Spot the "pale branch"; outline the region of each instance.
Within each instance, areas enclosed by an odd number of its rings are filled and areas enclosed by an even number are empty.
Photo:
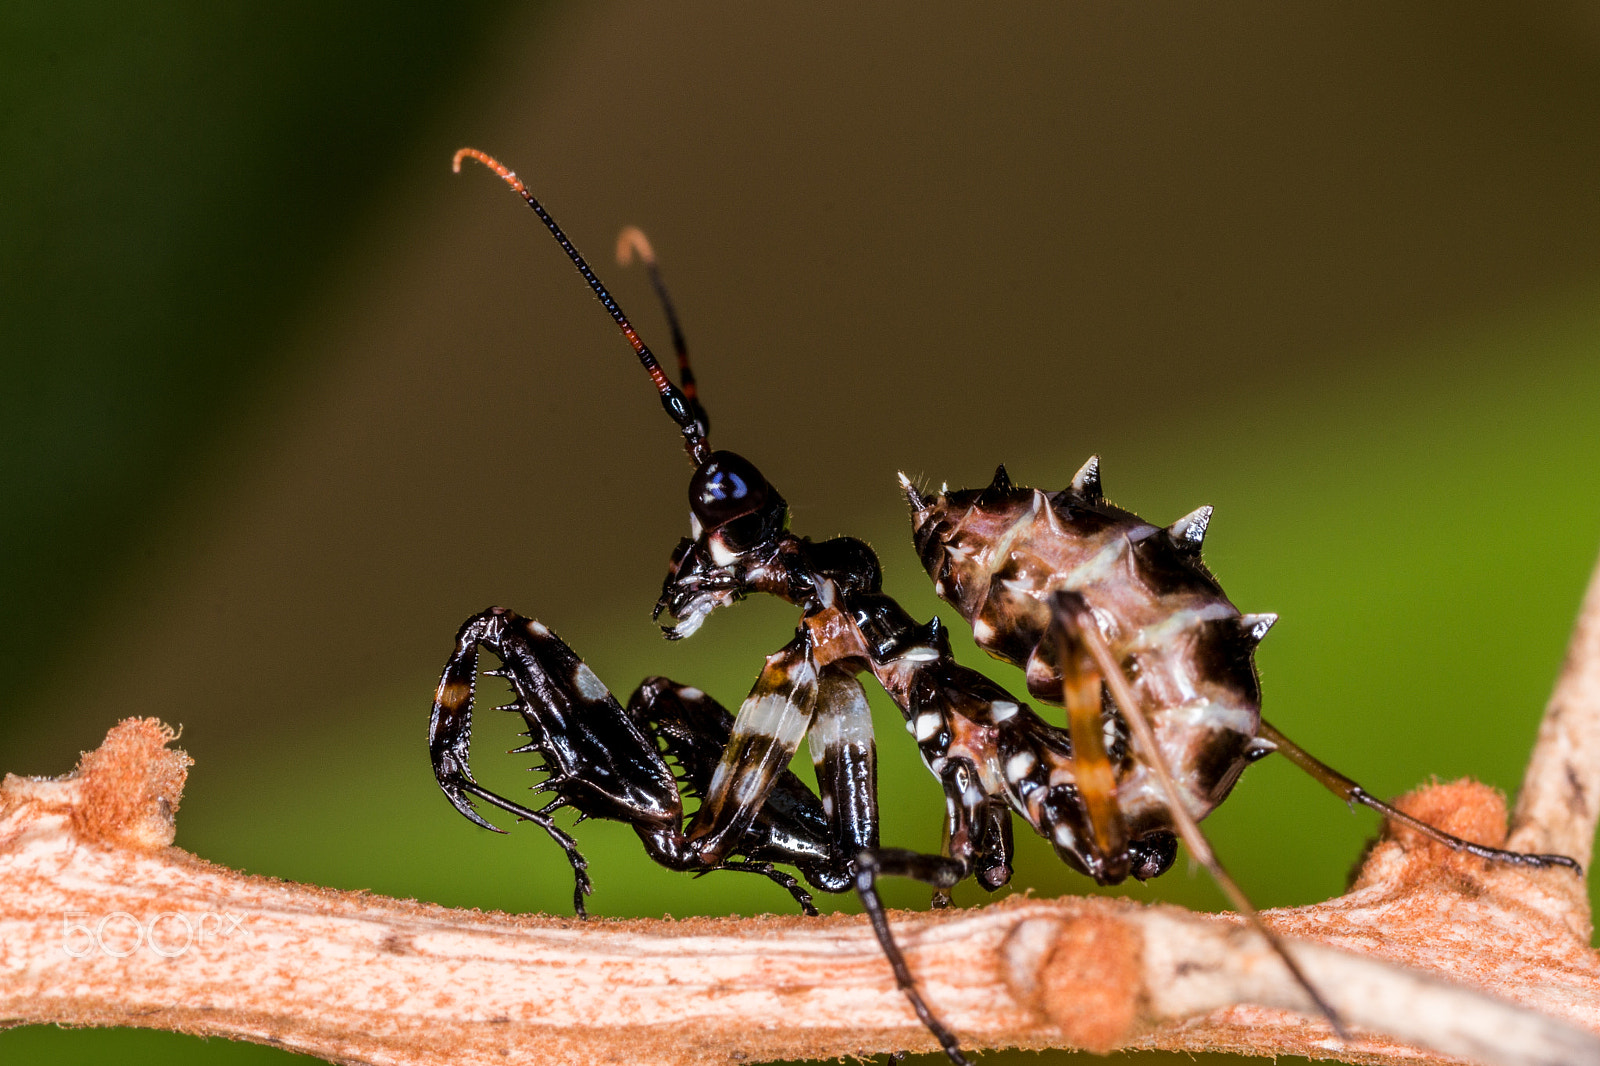
[[[825,1058],[933,1046],[900,995],[870,930],[859,917],[598,921],[479,913],[253,877],[217,867],[170,846],[187,760],[157,721],[125,721],[65,779],[5,778],[0,805],[0,1024],[132,1025],[265,1042],[343,1062],[422,1064],[754,1061],[779,1057]],[[1353,892],[1326,904],[1265,914],[1291,940],[1306,971],[1358,1035],[1345,1044],[1320,1020],[1304,1018],[1305,996],[1262,942],[1233,918],[1096,898],[1026,899],[941,915],[896,913],[893,920],[931,1003],[971,1047],[1153,1047],[1335,1057],[1356,1062],[1600,1063],[1600,958],[1588,948],[1585,894],[1571,872],[1493,868],[1404,834],[1375,848]],[[1504,809],[1491,789],[1460,783],[1428,789],[1407,801],[1412,812],[1489,843],[1504,832]]]
[[[1600,566],[1597,567],[1588,587],[1568,649],[1563,667],[1547,707],[1518,798],[1509,842],[1512,848],[1569,855],[1585,865],[1590,865],[1597,824],[1600,819]]]

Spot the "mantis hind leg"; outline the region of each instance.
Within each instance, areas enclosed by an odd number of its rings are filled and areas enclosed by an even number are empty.
[[[1361,803],[1392,821],[1405,825],[1450,848],[1493,862],[1539,868],[1564,867],[1583,875],[1582,865],[1566,855],[1517,852],[1475,843],[1445,832],[1374,797],[1354,781],[1316,759],[1264,720],[1260,724],[1259,737],[1268,741],[1291,762],[1348,804]]]

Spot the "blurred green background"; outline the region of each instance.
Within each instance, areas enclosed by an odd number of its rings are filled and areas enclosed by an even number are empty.
[[[524,207],[486,173],[449,174],[449,154],[464,143],[494,152],[527,177],[660,347],[665,336],[643,278],[608,264],[616,229],[635,222],[652,235],[685,317],[718,443],[751,456],[789,497],[799,532],[868,536],[913,614],[938,609],[914,560],[893,473],[979,484],[1002,459],[1018,480],[1057,488],[1097,450],[1112,499],[1157,520],[1216,504],[1207,557],[1241,607],[1284,616],[1260,655],[1269,717],[1289,734],[1381,795],[1467,773],[1513,791],[1600,540],[1600,16],[1593,3],[1270,5],[1015,5],[979,16],[965,5],[501,4],[49,5],[29,0],[0,7],[0,364],[4,364],[0,579],[0,770],[58,774],[120,717],[152,714],[179,725],[195,759],[178,844],[247,871],[466,906],[568,912],[569,871],[539,832],[494,838],[459,819],[433,788],[422,737],[430,690],[460,620],[493,602],[544,618],[624,697],[646,673],[668,673],[734,704],[794,623],[791,609],[755,601],[716,616],[692,642],[665,645],[648,619],[668,553],[685,528],[682,451],[614,330]],[[1269,759],[1207,824],[1222,857],[1260,906],[1300,904],[1335,894],[1375,825]],[[585,824],[599,915],[753,913],[789,905],[769,883],[726,875],[697,881],[651,867],[625,827]],[[5,1062],[282,1062],[282,1051],[163,1034],[26,1028],[0,1033]],[[937,846],[938,792],[882,706],[886,841]],[[483,719],[479,776],[508,790],[524,784],[507,721]],[[1046,896],[1089,889],[1028,839],[1014,885]],[[1220,895],[1182,864],[1135,895],[1215,909]],[[891,903],[925,907],[925,889],[890,885]]]

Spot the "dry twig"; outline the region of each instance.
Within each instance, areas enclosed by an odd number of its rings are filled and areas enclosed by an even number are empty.
[[[899,994],[871,932],[859,917],[596,922],[464,911],[240,875],[172,848],[173,820],[189,761],[155,720],[125,721],[65,779],[7,778],[0,791],[0,1022],[145,1026],[272,1043],[343,1062],[422,1064],[639,1062],[694,1063],[857,1054],[933,1046]],[[1400,831],[1374,849],[1350,893],[1321,905],[1265,913],[1359,1037],[1344,1044],[1321,1022],[1295,1013],[1307,1004],[1274,955],[1230,915],[1203,915],[1106,899],[1015,900],[967,912],[896,915],[897,930],[933,1005],[971,1047],[1153,1047],[1332,1057],[1353,1062],[1600,1063],[1600,956],[1592,949],[1585,887],[1567,871],[1490,867]],[[1600,796],[1600,571],[1596,575],[1524,783],[1512,844],[1589,858]],[[1462,782],[1424,789],[1403,801],[1408,810],[1448,830],[1493,845],[1506,835],[1504,805],[1490,788]]]

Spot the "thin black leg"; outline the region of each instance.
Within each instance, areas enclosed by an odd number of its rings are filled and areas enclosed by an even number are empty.
[[[952,887],[966,875],[967,869],[955,860],[898,849],[883,849],[875,852],[865,850],[857,857],[856,889],[899,986],[923,1024],[937,1039],[947,1055],[956,1066],[969,1066],[957,1038],[932,1011],[922,996],[891,930],[885,909],[876,888],[877,877],[885,873],[907,876],[944,888]]]
[[[701,872],[698,876],[715,871],[722,870],[753,873],[764,876],[788,890],[806,916],[815,917],[820,916],[812,896],[798,879],[768,862],[762,861],[727,861]]]
[[[578,849],[575,840],[557,825],[547,813],[517,804],[472,781],[462,785],[463,790],[523,820],[537,824],[562,848],[573,870],[575,880],[574,907],[578,918],[588,918],[583,897],[592,893],[592,883],[587,873],[587,861]],[[560,807],[558,802],[551,807]]]
[[[1478,844],[1447,833],[1374,797],[1354,781],[1311,756],[1264,720],[1260,724],[1259,736],[1269,741],[1293,763],[1347,803],[1359,803],[1376,811],[1390,820],[1403,824],[1452,849],[1497,863],[1544,868],[1559,866],[1574,870],[1581,878],[1583,866],[1568,856],[1556,854],[1523,853]]]

